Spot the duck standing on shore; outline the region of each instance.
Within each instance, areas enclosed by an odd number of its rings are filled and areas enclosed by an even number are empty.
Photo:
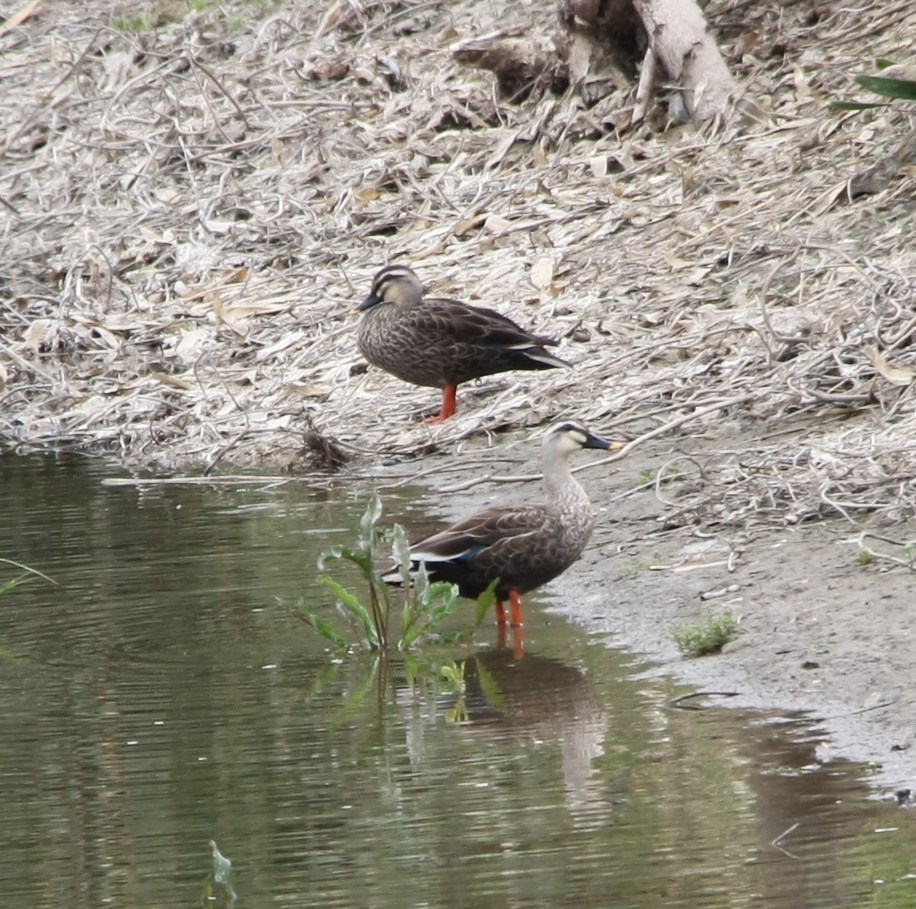
[[[558,345],[558,340],[529,333],[510,319],[492,310],[445,298],[426,298],[417,275],[408,266],[395,264],[384,268],[376,274],[369,296],[357,308],[362,314],[358,331],[358,347],[370,363],[412,384],[444,389],[439,415],[428,419],[429,424],[440,422],[455,414],[457,385],[473,379],[509,370],[539,370],[570,365],[544,348]]]

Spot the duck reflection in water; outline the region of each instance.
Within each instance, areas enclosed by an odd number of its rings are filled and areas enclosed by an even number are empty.
[[[458,723],[463,734],[497,739],[514,738],[526,749],[559,747],[566,804],[578,829],[608,824],[613,807],[601,779],[595,773],[593,762],[603,755],[609,719],[604,704],[594,692],[585,673],[578,668],[555,659],[530,653],[519,659],[513,650],[500,647],[477,652],[458,665],[463,668],[464,690],[461,694],[440,695],[433,710],[426,714],[427,721],[440,721],[444,718]],[[422,755],[422,728],[414,727],[408,743],[413,758]]]

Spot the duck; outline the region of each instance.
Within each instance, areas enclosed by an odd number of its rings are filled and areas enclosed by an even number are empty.
[[[443,389],[440,413],[426,420],[429,424],[442,422],[457,412],[457,385],[470,380],[509,370],[539,370],[570,366],[567,362],[547,351],[547,347],[559,345],[556,339],[530,333],[510,319],[491,309],[473,306],[454,299],[425,297],[423,287],[416,273],[404,264],[393,264],[381,269],[374,277],[370,293],[356,309],[361,315],[357,339],[359,350],[370,363],[408,383]]]
[[[617,451],[623,447],[621,443],[609,441],[592,432],[579,420],[564,420],[553,425],[544,436],[542,447],[542,465],[547,494],[546,501],[539,504],[517,504],[487,508],[410,546],[411,573],[424,564],[430,580],[454,583],[461,597],[476,599],[494,583],[496,620],[502,630],[506,624],[505,601],[510,601],[512,626],[519,628],[524,625],[521,597],[562,574],[580,557],[590,538],[595,518],[589,498],[569,469],[569,456],[584,448]],[[396,569],[382,576],[392,586],[401,586],[401,573]]]

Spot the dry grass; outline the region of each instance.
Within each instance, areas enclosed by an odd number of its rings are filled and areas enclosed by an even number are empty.
[[[663,107],[637,130],[617,134],[634,103],[635,85],[587,111],[573,97],[533,96],[519,107],[497,99],[490,75],[460,68],[449,56],[452,42],[502,25],[500,10],[484,2],[174,2],[125,7],[55,1],[0,36],[2,261],[0,278],[0,437],[24,449],[68,444],[158,466],[287,465],[317,450],[333,463],[343,452],[318,440],[329,436],[362,461],[488,440],[489,433],[569,414],[637,436],[666,432],[697,453],[676,466],[700,480],[678,505],[684,520],[804,519],[829,513],[903,520],[916,512],[916,291],[916,168],[913,157],[893,158],[915,117],[903,104],[852,116],[827,109],[834,97],[863,97],[851,80],[878,56],[904,60],[916,57],[916,2],[885,0],[827,16],[811,3],[713,2],[706,8],[734,70],[771,120],[706,138],[688,126],[664,130]],[[459,417],[432,431],[415,418],[436,406],[436,394],[359,367],[350,308],[366,294],[374,271],[395,257],[408,259],[434,291],[494,306],[537,331],[564,337],[559,353],[576,369],[498,376],[462,390]],[[553,27],[553,0],[517,7],[542,27]]]

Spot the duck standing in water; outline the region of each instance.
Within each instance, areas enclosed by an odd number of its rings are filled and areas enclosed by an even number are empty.
[[[457,384],[507,370],[539,370],[570,365],[544,349],[558,344],[557,340],[527,332],[510,319],[490,309],[471,306],[456,300],[424,297],[423,288],[416,274],[406,265],[391,265],[376,273],[369,296],[356,308],[363,314],[358,328],[358,347],[370,363],[411,384],[443,388],[442,406],[438,415],[429,419],[429,423],[441,422],[456,413]]]
[[[571,454],[583,448],[618,450],[622,445],[598,437],[579,421],[563,421],[551,427],[543,441],[542,460],[548,499],[543,504],[515,505],[488,508],[412,546],[410,550],[412,570],[425,563],[430,580],[451,582],[457,585],[461,596],[475,599],[495,581],[497,625],[504,627],[506,623],[505,600],[511,604],[513,626],[523,625],[521,596],[560,575],[578,559],[590,538],[594,522],[594,513],[586,493],[570,472],[568,461]],[[395,571],[384,576],[387,582],[397,586],[401,576]]]

